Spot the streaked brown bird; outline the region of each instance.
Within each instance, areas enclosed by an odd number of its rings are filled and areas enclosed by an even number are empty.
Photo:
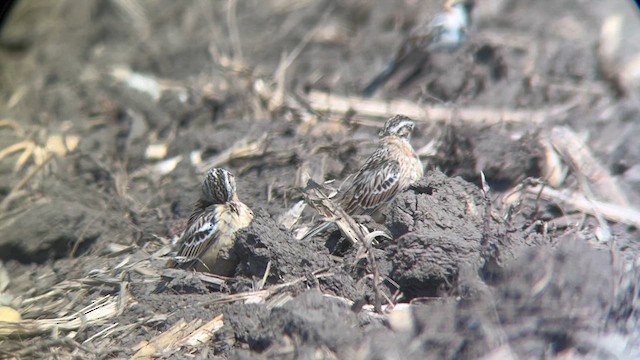
[[[373,215],[400,193],[407,189],[409,185],[423,177],[424,171],[422,163],[410,143],[410,137],[415,126],[414,120],[402,115],[396,115],[387,120],[379,134],[380,139],[378,147],[366,161],[359,171],[348,177],[339,189],[338,201],[342,208],[350,215]],[[326,223],[318,226],[307,233],[303,238],[309,238],[327,228],[332,223]]]
[[[430,22],[421,24],[413,29],[405,38],[393,57],[384,68],[365,88],[362,92],[363,96],[368,97],[372,96],[411,58],[416,54],[419,62],[428,62],[429,53],[440,51],[452,51],[459,47],[467,38],[468,29],[471,24],[471,14],[474,4],[474,0],[447,0],[441,12],[435,15]],[[410,76],[416,75],[423,70],[418,65],[418,69]]]
[[[212,168],[208,172],[202,185],[201,195],[188,222],[186,227],[176,244],[176,256],[168,266],[207,272],[225,276],[231,275],[235,268],[236,263],[230,259],[219,257],[222,251],[229,251],[235,243],[235,236],[237,231],[250,225],[253,218],[253,211],[237,198],[235,177],[225,169],[217,168]]]

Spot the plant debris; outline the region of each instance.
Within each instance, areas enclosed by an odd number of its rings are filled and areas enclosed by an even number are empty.
[[[345,2],[269,0],[252,7],[239,0],[186,2],[76,1],[43,2],[17,1],[3,26],[0,47],[2,110],[0,135],[0,358],[138,358],[329,359],[573,358],[640,359],[639,303],[640,153],[636,140],[640,135],[638,48],[634,44],[640,24],[621,1],[515,2],[475,1],[467,42],[449,52],[425,52],[418,48],[370,99],[357,95],[393,55],[409,30],[428,20],[445,2]],[[238,232],[231,253],[239,259],[230,277],[166,268],[173,252],[172,241],[183,230],[200,190],[201,174],[213,167],[224,167],[236,175],[237,193],[255,214],[251,225]],[[372,152],[383,120],[399,113],[417,120],[411,141],[425,165],[425,176],[395,198],[380,217],[348,216],[333,199],[337,188]],[[311,226],[324,221],[336,224],[333,230],[302,238]]]

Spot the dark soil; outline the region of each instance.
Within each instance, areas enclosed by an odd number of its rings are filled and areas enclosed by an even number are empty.
[[[26,139],[44,148],[50,135],[78,136],[78,147],[46,163],[19,189],[14,189],[39,163],[30,158],[22,169],[14,170],[19,153],[0,159],[0,258],[11,280],[0,304],[12,303],[26,319],[59,317],[82,308],[103,296],[129,294],[125,308],[101,324],[80,327],[63,343],[64,330],[33,336],[0,337],[0,356],[27,358],[121,358],[133,356],[137,345],[168,330],[181,319],[208,321],[223,313],[224,325],[206,345],[188,349],[167,349],[161,357],[328,359],[506,359],[555,358],[640,359],[640,236],[636,227],[611,222],[612,240],[600,243],[598,221],[561,204],[530,196],[515,204],[503,200],[522,183],[545,176],[545,151],[540,142],[554,125],[567,125],[586,137],[589,148],[624,188],[632,206],[640,193],[640,152],[635,140],[640,136],[640,81],[616,83],[604,74],[597,53],[601,25],[611,15],[621,13],[625,20],[616,61],[625,64],[640,53],[638,10],[622,0],[545,2],[505,0],[481,0],[476,7],[470,41],[455,52],[430,55],[427,68],[420,58],[408,62],[374,97],[380,101],[399,99],[452,108],[454,116],[444,123],[419,118],[412,142],[417,150],[438,139],[437,151],[424,157],[426,176],[391,202],[381,223],[362,218],[369,228],[387,230],[393,239],[380,239],[373,249],[376,267],[334,229],[303,243],[296,236],[319,219],[309,208],[291,229],[279,220],[303,196],[301,189],[305,172],[316,181],[343,179],[358,168],[375,147],[377,128],[385,119],[364,119],[358,112],[306,122],[298,109],[273,108],[258,86],[272,86],[283,57],[302,49],[289,66],[281,86],[302,103],[311,89],[346,95],[356,95],[386,63],[406,32],[433,12],[433,2],[303,1],[238,1],[235,16],[228,16],[229,2],[121,1],[95,0],[54,2],[25,0],[17,2],[0,34],[0,119],[15,121],[20,127],[0,126],[0,149]],[[236,175],[239,197],[256,213],[252,225],[239,232],[233,254],[240,260],[233,277],[218,285],[187,271],[166,269],[171,239],[197,199],[202,174],[193,154],[206,160],[241,144],[262,140],[262,152],[220,163]],[[483,119],[473,123],[455,118],[456,110],[468,108],[528,111],[549,110],[551,114],[543,124]],[[76,283],[52,308],[66,311],[39,312],[21,305],[21,301]],[[157,95],[132,88],[120,78],[123,69],[159,80],[163,87]],[[150,144],[166,144],[166,159],[182,156],[174,170],[161,174],[151,168],[160,161],[144,155]],[[579,190],[581,178],[571,173],[562,188]],[[374,312],[378,289],[387,313]],[[239,43],[234,40],[229,18],[236,20]],[[487,194],[480,188],[482,171],[490,188]],[[374,269],[382,281],[375,287]]]

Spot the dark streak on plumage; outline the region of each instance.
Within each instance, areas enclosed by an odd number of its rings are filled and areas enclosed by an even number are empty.
[[[235,179],[228,171],[215,167],[208,172],[202,185],[200,198],[195,205],[186,227],[178,243],[177,255],[174,260],[169,266],[175,267],[190,268],[197,264],[202,256],[213,246],[221,247],[221,237],[225,238],[233,235],[238,226],[247,226],[253,216],[250,210],[237,199]],[[244,207],[241,215],[240,207]]]

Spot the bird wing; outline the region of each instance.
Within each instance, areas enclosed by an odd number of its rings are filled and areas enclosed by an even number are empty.
[[[220,205],[214,205],[192,215],[185,231],[180,240],[180,245],[177,253],[176,262],[181,264],[189,262],[197,259],[211,246],[213,242],[217,241],[220,225],[216,218],[217,213],[216,208]]]
[[[352,181],[352,182],[345,192],[341,202],[343,207],[348,214],[372,213],[379,207],[394,197],[399,192],[400,168],[398,161],[385,159],[385,157],[374,154],[365,164]]]

